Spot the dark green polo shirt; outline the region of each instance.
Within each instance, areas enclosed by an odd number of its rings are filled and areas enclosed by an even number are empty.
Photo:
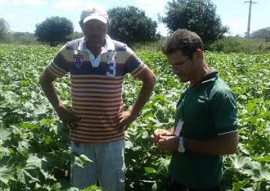
[[[180,118],[184,121],[181,136],[196,139],[206,139],[227,133],[237,131],[237,114],[236,101],[234,96],[230,89],[223,80],[219,78],[216,70],[207,75],[198,83],[195,86],[186,88],[182,94],[177,105],[175,125]],[[169,171],[172,179],[191,188],[198,189],[205,189],[214,187],[220,184],[222,177],[222,156],[216,155],[205,155],[193,153],[188,151],[183,153],[176,152],[172,156]]]

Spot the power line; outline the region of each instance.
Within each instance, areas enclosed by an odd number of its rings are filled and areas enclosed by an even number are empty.
[[[258,3],[251,0],[248,1],[245,1],[245,3],[249,3],[249,7],[248,22],[247,33],[246,34],[248,39],[250,36],[250,28],[251,18],[251,14],[252,4]]]

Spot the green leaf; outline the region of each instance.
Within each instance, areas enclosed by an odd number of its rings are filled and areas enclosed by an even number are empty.
[[[40,127],[41,126],[31,123],[22,123],[24,124],[20,124],[19,127],[19,128],[30,129],[39,129]]]
[[[18,173],[18,175],[19,181],[25,184],[29,181],[30,182],[40,182],[40,180],[38,178],[34,177],[25,169],[19,169],[17,173]]]
[[[156,173],[156,170],[154,168],[150,167],[145,167],[144,169],[146,170],[144,171],[150,174],[153,173]]]
[[[261,177],[268,181],[269,183],[270,181],[270,172],[266,170],[262,170],[261,173]]]
[[[246,165],[248,165],[251,161],[251,159],[247,157],[236,157],[233,161],[232,159],[233,167],[237,169],[241,169]]]
[[[44,177],[45,179],[46,180],[51,179],[49,180],[57,181],[55,177],[51,174],[50,175],[47,171],[46,173],[42,168],[40,171]]]
[[[90,163],[88,162],[93,162],[93,161],[89,159],[86,155],[82,155],[78,156],[75,156],[75,165],[77,165],[83,168],[85,164]]]
[[[37,169],[37,168],[41,169],[42,165],[42,161],[46,161],[45,158],[43,158],[41,159],[31,154],[32,155],[29,155],[28,159],[27,159],[25,168],[23,169],[30,169],[28,170],[33,169]]]
[[[10,139],[11,132],[6,129],[2,128],[0,128],[0,140],[5,141],[9,139]]]
[[[270,156],[268,153],[268,155],[261,157],[253,157],[256,161],[261,162],[269,162],[270,160]]]
[[[150,138],[149,137],[149,133],[146,131],[144,131],[142,135],[142,139]]]
[[[133,147],[133,143],[130,141],[125,141],[125,148],[128,149],[132,148]]]
[[[13,178],[12,170],[8,168],[5,166],[1,167],[0,168],[0,182],[4,183],[4,184],[8,185],[9,180]]]

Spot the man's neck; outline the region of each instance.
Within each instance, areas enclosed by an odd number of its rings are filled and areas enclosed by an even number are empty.
[[[102,47],[103,46],[88,44],[90,43],[86,43],[87,48],[92,52],[90,53],[94,53],[92,54],[96,57],[101,53]]]
[[[203,64],[203,67],[199,69],[198,70],[194,76],[192,80],[190,80],[190,87],[194,86],[195,85],[202,80],[203,77],[210,72],[210,71],[209,67],[205,64]]]
[[[102,47],[104,47],[106,43],[106,42],[105,38],[103,43],[97,43],[86,41],[86,46],[96,58],[101,52],[102,50]]]

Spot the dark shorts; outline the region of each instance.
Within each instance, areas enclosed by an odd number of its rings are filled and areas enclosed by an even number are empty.
[[[169,181],[169,184],[167,188],[167,191],[222,191],[221,187],[219,186],[207,189],[193,189],[189,188],[186,186],[175,181],[171,181],[170,183]]]

